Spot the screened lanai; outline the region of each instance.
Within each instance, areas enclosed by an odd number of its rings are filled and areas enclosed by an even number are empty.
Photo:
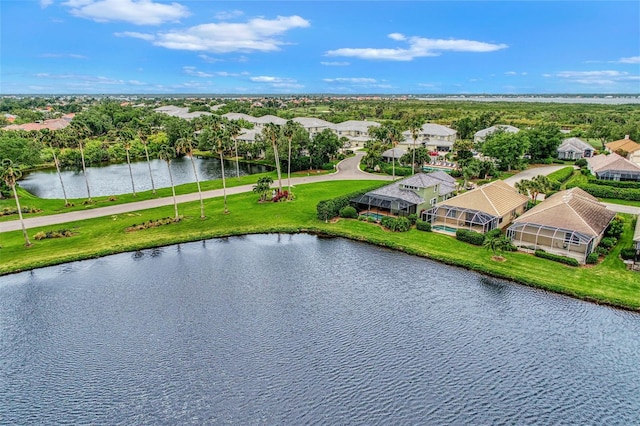
[[[444,205],[438,205],[422,213],[422,220],[429,222],[434,229],[464,228],[470,229],[478,232],[485,233],[497,227],[500,222],[500,218],[475,209]]]
[[[354,204],[358,211],[362,211],[380,214],[389,215],[407,216],[416,212],[417,206],[419,204],[406,198],[414,198],[407,194],[403,197],[382,194],[374,192],[369,192],[359,197],[352,199],[350,203]],[[415,194],[411,193],[416,197],[421,198]]]
[[[582,263],[586,263],[586,257],[594,250],[594,245],[595,237],[573,230],[559,228],[551,226],[526,222],[515,222],[507,229],[507,235],[517,247],[526,250],[532,250],[542,249],[548,252],[574,258]]]

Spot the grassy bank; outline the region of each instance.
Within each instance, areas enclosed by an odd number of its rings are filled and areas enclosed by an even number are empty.
[[[598,266],[574,268],[522,253],[505,253],[506,262],[494,262],[490,251],[460,242],[449,236],[412,230],[405,233],[393,233],[382,229],[376,225],[355,220],[339,220],[333,223],[326,223],[317,219],[315,207],[318,201],[372,186],[372,181],[336,181],[297,186],[295,202],[257,204],[257,194],[247,193],[228,197],[230,214],[224,216],[221,199],[206,200],[207,219],[199,220],[199,202],[181,204],[178,209],[185,219],[178,223],[132,232],[125,232],[126,227],[174,215],[172,206],[28,230],[31,237],[38,231],[51,231],[66,227],[75,233],[72,237],[35,241],[32,247],[26,248],[20,231],[0,234],[0,274],[4,274],[114,253],[215,237],[256,233],[281,232],[310,232],[339,236],[380,245],[507,279],[580,298],[636,310],[640,309],[640,279],[639,274],[627,271],[618,256],[620,248],[631,243],[632,233],[629,220],[617,249]]]

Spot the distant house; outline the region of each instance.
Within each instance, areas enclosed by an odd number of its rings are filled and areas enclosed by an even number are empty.
[[[382,153],[382,157],[384,161],[389,163],[394,159],[397,161],[407,152],[406,149],[398,147],[394,147],[396,148],[389,149],[385,151]]]
[[[419,173],[370,192],[350,201],[357,209],[382,214],[389,214],[407,216],[418,212],[452,196],[456,187],[456,180],[444,172],[434,172],[429,174]]]
[[[458,228],[463,228],[485,233],[496,228],[504,228],[516,217],[524,212],[528,201],[528,197],[520,193],[503,181],[499,180],[488,183],[470,191],[461,194],[439,203],[422,214],[422,219],[431,223],[434,230],[453,231]]]
[[[282,125],[286,124],[287,120],[280,117],[275,116],[271,115],[267,115],[263,116],[254,118],[253,122],[257,129],[259,130],[265,127],[266,124],[270,123],[278,125]]]
[[[223,118],[227,118],[229,120],[243,120],[247,121],[251,123],[255,123],[256,118],[250,115],[242,113],[229,112],[222,115]]]
[[[154,109],[155,112],[162,113],[171,116],[182,118],[186,120],[190,120],[204,115],[212,115],[210,112],[200,111],[189,112],[189,108],[185,107],[179,107],[172,105],[167,105],[169,106],[164,106]]]
[[[561,144],[557,149],[559,159],[568,160],[576,160],[582,158],[591,158],[594,154],[595,150],[592,146],[580,139],[576,137],[571,137],[563,140]]]
[[[474,143],[485,141],[486,137],[497,131],[502,131],[510,133],[517,133],[521,130],[511,125],[495,125],[488,128],[480,130],[474,134]]]
[[[335,131],[335,124],[318,118],[306,117],[296,117],[291,120],[298,123],[308,131],[310,137],[312,137],[326,129],[331,129],[329,130]]]
[[[608,209],[594,197],[579,188],[575,187],[568,190],[558,192],[515,219],[507,231],[507,235],[518,248],[528,250],[534,250],[541,249],[548,252],[574,258],[582,263],[586,263],[587,256],[594,251],[614,217],[617,213]]]
[[[457,137],[457,131],[446,126],[433,123],[425,123],[419,130],[418,136],[414,144],[418,147],[424,147],[432,151],[445,152],[450,152]],[[413,148],[414,145],[413,134],[408,130],[402,133],[404,139],[400,144],[409,148]]]
[[[259,131],[255,129],[241,129],[241,133],[237,136],[237,141],[242,142],[250,143],[254,143],[256,138],[256,134],[260,132]]]
[[[1,129],[5,130],[14,130],[35,131],[39,131],[45,129],[54,130],[58,130],[66,128],[70,124],[70,120],[62,118],[54,119],[45,120],[41,122],[31,123],[27,123],[18,125],[14,124],[6,126]]]
[[[593,175],[600,179],[606,180],[623,181],[640,181],[640,166],[615,153],[612,153],[608,155],[603,154],[597,155],[591,158],[587,159],[588,164],[588,168]]]
[[[628,134],[624,139],[611,142],[605,144],[605,148],[607,152],[613,153],[617,153],[626,158],[630,161],[640,166],[640,145],[629,138]]]
[[[378,127],[382,124],[372,121],[366,121],[350,120],[336,124],[335,123],[334,132],[340,137],[345,137],[356,146],[360,146],[362,145],[371,139],[368,132],[369,127],[373,126]]]

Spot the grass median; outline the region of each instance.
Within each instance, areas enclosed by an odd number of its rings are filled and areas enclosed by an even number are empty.
[[[491,252],[481,247],[472,246],[445,235],[412,230],[404,233],[393,233],[374,224],[353,220],[342,220],[326,223],[316,218],[316,204],[321,200],[371,187],[373,181],[335,181],[300,185],[295,188],[295,201],[275,203],[258,203],[256,193],[245,193],[227,197],[230,214],[223,214],[222,200],[218,198],[205,200],[206,220],[199,219],[199,202],[179,204],[179,212],[184,218],[180,222],[131,232],[125,230],[131,226],[173,216],[173,206],[164,207],[28,230],[31,238],[38,232],[53,231],[62,228],[71,230],[74,235],[70,237],[33,241],[33,247],[25,247],[21,231],[13,231],[0,234],[0,274],[4,274],[72,261],[128,251],[224,236],[276,232],[289,233],[304,232],[319,233],[368,242],[506,279],[583,299],[635,310],[640,309],[640,279],[637,273],[627,271],[618,256],[620,249],[631,242],[632,232],[629,219],[617,248],[599,265],[574,268],[519,252],[503,254],[507,261],[500,262],[493,261]]]

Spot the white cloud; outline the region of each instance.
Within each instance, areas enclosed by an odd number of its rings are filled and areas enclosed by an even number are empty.
[[[255,77],[250,77],[249,80],[256,83],[264,83],[269,85],[270,87],[281,90],[300,89],[305,86],[299,83],[295,79],[279,77],[271,76],[257,76]]]
[[[342,48],[326,52],[325,56],[337,56],[354,57],[362,59],[373,60],[410,61],[418,57],[437,56],[444,51],[475,52],[491,52],[509,47],[505,44],[494,44],[470,40],[457,39],[433,39],[418,37],[407,37],[402,34],[396,33],[392,33],[387,36],[396,41],[405,41],[409,44],[408,48]]]
[[[155,3],[150,0],[68,0],[64,5],[71,8],[70,13],[77,17],[88,19],[99,22],[126,22],[138,25],[158,25],[167,22],[176,22],[180,19],[190,15],[187,8],[177,3]]]
[[[204,54],[200,54],[202,55],[198,55],[199,58],[208,63],[224,62],[223,61],[223,60],[218,58],[212,57],[208,55]]]
[[[632,57],[626,57],[622,58],[617,61],[618,63],[633,64],[640,64],[640,56],[636,56]]]
[[[377,80],[373,78],[327,78],[323,79],[323,81],[331,83],[337,82],[338,83],[345,83],[366,84],[370,84],[377,83]]]
[[[510,76],[522,75],[523,76],[527,75],[527,72],[521,72],[509,71],[504,73],[505,75]]]
[[[63,80],[72,80],[74,85],[83,85],[88,83],[106,85],[121,85],[125,83],[122,79],[115,79],[101,76],[97,76],[78,74],[60,74],[40,73],[36,73],[36,77],[44,79]]]
[[[349,62],[341,61],[343,62],[337,61],[323,61],[319,64],[326,66],[349,66],[350,64]]]
[[[271,20],[260,18],[251,19],[245,23],[212,23],[199,25],[182,30],[175,30],[157,34],[154,44],[169,49],[199,51],[218,53],[245,52],[260,51],[265,52],[276,51],[285,43],[276,37],[294,28],[307,28],[310,22],[298,16],[279,17]]]
[[[228,20],[232,19],[237,18],[244,15],[243,11],[237,10],[232,10],[230,11],[223,11],[216,13],[215,17],[219,20]]]
[[[634,75],[627,72],[623,72],[614,70],[601,70],[597,71],[564,71],[554,74],[542,74],[546,77],[558,77],[567,81],[581,84],[592,85],[614,85],[622,83],[626,83],[640,81],[640,75]]]
[[[40,4],[41,8],[45,8],[49,6],[53,3],[53,0],[40,0]]]
[[[136,32],[131,32],[127,31],[125,32],[120,32],[114,33],[115,36],[120,37],[129,37],[136,38],[148,41],[151,41],[155,39],[155,36],[151,34],[148,34]]]
[[[213,77],[213,74],[208,73],[200,71],[197,70],[196,67],[190,66],[183,66],[183,72],[188,75],[198,77],[204,78],[208,78]]]
[[[137,80],[129,80],[127,83],[131,85],[138,86],[143,86],[147,84],[147,83],[142,82]]]

